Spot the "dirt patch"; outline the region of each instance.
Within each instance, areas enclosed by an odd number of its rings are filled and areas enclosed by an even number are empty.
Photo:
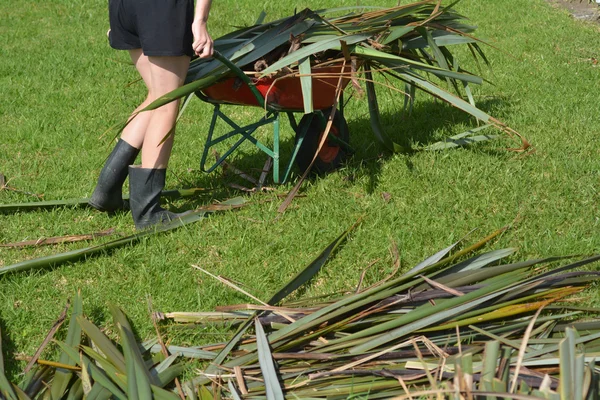
[[[586,0],[546,0],[551,4],[556,7],[560,7],[569,11],[575,19],[585,21],[594,22],[600,24],[600,8],[598,4],[594,2],[591,3]]]

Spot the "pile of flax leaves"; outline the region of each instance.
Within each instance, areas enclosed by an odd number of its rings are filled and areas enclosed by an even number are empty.
[[[116,307],[110,306],[120,343],[109,338],[83,314],[80,293],[76,295],[65,342],[55,342],[60,350],[59,361],[53,362],[40,359],[40,355],[66,315],[55,325],[44,344],[31,360],[23,380],[17,384],[8,383],[0,358],[0,397],[11,399],[45,398],[192,399],[335,399],[358,398],[381,399],[399,398],[502,398],[595,399],[599,393],[599,381],[594,362],[600,350],[600,320],[588,317],[599,310],[574,306],[573,295],[580,293],[598,278],[598,272],[581,271],[581,267],[600,259],[596,256],[569,263],[567,257],[504,263],[516,250],[511,248],[484,252],[478,251],[502,231],[497,232],[470,246],[458,250],[458,243],[435,254],[400,276],[396,271],[384,280],[370,287],[309,299],[284,300],[317,273],[348,236],[349,230],[337,238],[311,263],[271,298],[264,302],[251,296],[254,303],[220,307],[216,312],[186,313],[156,313],[157,338],[139,344],[124,313]],[[231,341],[195,347],[166,346],[159,332],[158,319],[202,326],[220,324],[238,328]],[[181,358],[206,359],[208,367],[196,373],[194,378],[182,383],[178,379],[186,368]],[[216,277],[230,286],[240,290],[226,278]]]

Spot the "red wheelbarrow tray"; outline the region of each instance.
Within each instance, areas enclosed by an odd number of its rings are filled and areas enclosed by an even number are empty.
[[[251,80],[265,100],[268,108],[280,111],[301,112],[304,108],[301,80],[298,74],[292,73],[286,76],[272,77],[265,77]],[[262,107],[248,86],[237,77],[229,77],[201,90],[210,102]],[[343,64],[312,68],[312,88],[313,110],[324,110],[333,106],[336,100],[336,91]],[[346,87],[350,80],[348,77],[342,77],[342,90]],[[350,66],[345,66],[345,74],[350,74]]]

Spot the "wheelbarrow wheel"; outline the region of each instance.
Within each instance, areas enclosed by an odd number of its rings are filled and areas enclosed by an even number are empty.
[[[308,124],[309,126],[296,158],[296,163],[302,173],[308,168],[318,147],[325,129],[320,118],[316,115],[305,115],[300,121],[298,125],[298,131],[296,134],[296,143],[299,138],[299,132],[303,131]],[[327,139],[319,152],[310,173],[325,174],[338,168],[348,157],[348,151],[341,145],[331,139]],[[349,130],[345,118],[336,110],[329,134],[334,136],[349,144]],[[330,115],[332,109],[322,111],[326,118]]]

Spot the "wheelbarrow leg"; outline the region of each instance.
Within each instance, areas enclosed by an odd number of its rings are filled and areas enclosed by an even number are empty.
[[[279,172],[280,156],[279,149],[280,127],[280,116],[277,112],[276,118],[273,122],[273,127],[274,131],[273,136],[273,179],[276,184],[280,184],[279,177]]]
[[[251,135],[261,126],[275,122],[278,118],[278,114],[270,112],[262,118],[258,122],[248,125],[242,127],[237,124],[220,111],[218,103],[214,109],[213,116],[205,144],[201,161],[201,170],[204,172],[211,172],[215,169],[232,153],[245,141],[249,141],[271,157],[275,158],[274,152]],[[206,168],[205,164],[208,157],[208,152],[211,147],[236,136],[242,136],[213,164],[210,168]],[[216,138],[213,138],[216,125],[218,119],[222,120],[232,128],[231,131]]]
[[[202,171],[206,171],[205,169],[205,165],[209,150],[211,146],[212,139],[215,127],[220,110],[220,105],[216,104],[214,108],[208,135],[206,141],[203,151],[201,162],[200,166]]]
[[[297,140],[290,160],[286,169],[283,181],[284,183],[288,178],[304,139],[309,129],[310,123],[303,126],[301,130],[299,127],[292,112],[287,112],[288,117],[291,126],[296,134]],[[309,115],[310,119],[314,117],[314,113]]]

